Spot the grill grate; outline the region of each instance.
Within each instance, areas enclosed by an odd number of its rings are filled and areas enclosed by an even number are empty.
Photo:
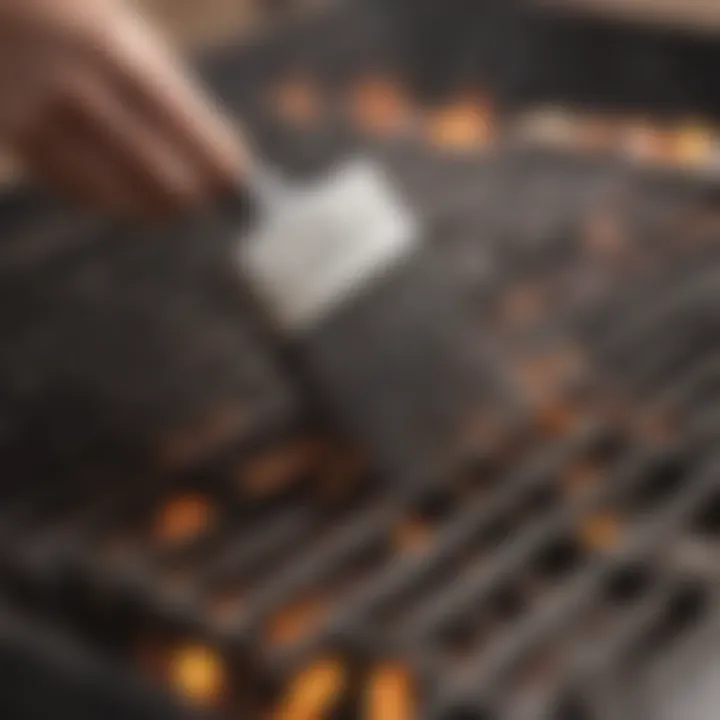
[[[394,54],[360,42],[373,26],[368,19],[344,54],[297,34],[244,58],[215,63],[217,78],[249,73],[225,89],[271,156],[296,173],[308,172],[361,145],[377,155],[427,223],[427,250],[436,270],[462,286],[478,335],[458,338],[458,347],[481,348],[488,361],[477,372],[486,400],[459,417],[441,464],[408,495],[393,494],[356,449],[329,431],[311,400],[285,381],[281,364],[227,270],[228,245],[200,240],[228,234],[216,218],[140,238],[26,199],[6,201],[8,232],[0,255],[2,330],[17,340],[0,353],[0,372],[8,409],[31,406],[19,420],[8,410],[2,441],[17,452],[15,466],[26,469],[43,436],[61,438],[32,465],[34,478],[6,484],[0,517],[0,566],[9,602],[37,614],[192,706],[233,717],[318,720],[332,718],[471,720],[616,717],[631,704],[633,684],[658,658],[717,621],[720,468],[717,450],[718,213],[714,182],[686,170],[682,128],[644,165],[588,147],[585,134],[571,151],[528,146],[521,119],[496,111],[485,92],[464,93],[440,108],[415,107],[392,75]],[[132,440],[119,447],[103,444],[116,436]],[[58,394],[71,378],[74,395]],[[347,28],[352,17],[332,20]]]

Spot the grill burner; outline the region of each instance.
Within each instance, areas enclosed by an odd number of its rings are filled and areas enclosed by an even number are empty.
[[[371,719],[615,718],[634,703],[632,689],[658,661],[717,625],[720,459],[717,452],[719,299],[718,206],[712,181],[681,173],[676,154],[662,154],[677,172],[584,148],[571,152],[533,148],[512,131],[522,123],[496,114],[483,91],[463,92],[440,108],[416,108],[393,73],[364,66],[350,42],[347,64],[319,62],[317,44],[300,38],[215,63],[216,77],[252,74],[229,84],[225,93],[276,159],[294,172],[306,172],[362,143],[380,158],[426,221],[436,270],[457,281],[477,321],[477,336],[457,336],[457,349],[481,346],[486,363],[477,370],[485,401],[461,413],[444,451],[444,462],[410,493],[399,498],[346,440],[334,436],[310,397],[288,383],[279,360],[227,270],[226,227],[217,217],[137,238],[24,195],[5,199],[2,207],[0,368],[3,408],[2,441],[10,463],[0,505],[0,561],[6,609],[0,612],[0,646],[30,648],[97,688],[134,697],[149,717],[177,717],[188,707],[232,717],[314,720],[362,716]],[[112,664],[107,677],[51,636],[69,636]],[[147,686],[166,689],[179,706],[163,708]],[[19,625],[18,609],[43,625]]]

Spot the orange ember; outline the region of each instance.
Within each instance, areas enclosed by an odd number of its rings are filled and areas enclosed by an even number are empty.
[[[335,658],[324,658],[313,663],[298,673],[291,681],[279,704],[271,714],[271,720],[326,720],[332,710],[339,703],[347,683],[347,673],[341,661]]]
[[[700,123],[688,123],[678,128],[673,134],[672,141],[672,151],[675,162],[679,165],[692,168],[703,166],[710,162],[715,145],[714,134],[710,128]]]
[[[400,664],[385,664],[377,667],[371,672],[366,691],[366,709],[364,717],[370,720],[411,720],[416,717],[413,682],[409,671]]]
[[[452,151],[470,151],[486,147],[491,142],[493,134],[492,114],[488,103],[478,99],[471,98],[462,100],[447,106],[435,110],[428,115],[426,123],[427,138],[434,147]]]
[[[189,541],[199,536],[208,530],[213,521],[213,508],[208,498],[199,494],[188,494],[169,500],[160,510],[155,520],[153,537],[162,544],[175,544]]]
[[[589,549],[599,551],[607,551],[612,549],[617,546],[620,541],[622,534],[622,525],[617,517],[608,513],[598,513],[583,520],[580,530],[580,537],[584,545]]]
[[[171,655],[168,671],[168,678],[171,685],[182,697],[194,706],[209,708],[217,706],[222,700],[227,688],[227,676],[225,664],[220,656],[210,648],[200,645],[190,645],[178,649]]]

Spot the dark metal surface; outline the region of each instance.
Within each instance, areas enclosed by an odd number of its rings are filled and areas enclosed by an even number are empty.
[[[297,27],[276,44],[217,56],[206,68],[223,96],[247,120],[269,154],[294,172],[309,172],[363,144],[377,156],[427,224],[426,263],[461,291],[457,298],[475,324],[448,328],[459,348],[480,343],[493,362],[476,368],[482,400],[458,415],[442,442],[442,462],[410,496],[387,492],[393,478],[367,476],[364,459],[317,419],[310,393],[291,382],[235,278],[227,221],[220,217],[187,219],[177,227],[140,234],[74,217],[40,199],[17,198],[0,207],[0,246],[2,436],[8,460],[0,522],[0,567],[6,599],[121,666],[183,696],[172,667],[188,648],[204,648],[225,667],[224,691],[193,700],[225,717],[292,717],[298,683],[319,677],[329,685],[307,718],[384,717],[378,696],[403,719],[638,718],[652,709],[637,688],[717,617],[720,467],[717,449],[720,264],[717,196],[711,182],[632,166],[616,158],[537,152],[508,145],[457,154],[414,135],[372,141],[340,117],[307,129],[286,126],[266,105],[266,88],[300,66],[314,70],[329,93],[340,93],[372,57],[397,68],[397,55],[367,43],[377,17],[338,15],[308,33]],[[34,629],[29,653],[57,668],[74,664]],[[27,676],[0,615],[0,643],[24,684]],[[183,507],[179,529],[167,517]],[[442,403],[446,387],[427,388]],[[34,717],[26,704],[11,717]]]

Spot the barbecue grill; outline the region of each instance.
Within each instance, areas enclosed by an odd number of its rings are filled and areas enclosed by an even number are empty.
[[[428,7],[350,5],[292,22],[255,45],[227,48],[202,62],[208,78],[245,121],[268,157],[296,176],[312,174],[361,146],[377,156],[423,219],[434,269],[455,281],[476,324],[457,333],[458,353],[482,350],[472,408],[463,408],[444,438],[442,462],[401,494],[333,424],[238,286],[228,260],[234,238],[227,217],[209,215],[143,234],[71,212],[28,190],[5,195],[0,208],[0,303],[3,476],[0,518],[0,667],[0,705],[7,717],[172,718],[197,714],[232,718],[405,720],[683,718],[708,699],[691,682],[710,666],[719,623],[720,459],[718,452],[720,241],[712,99],[702,86],[646,85],[642,70],[620,90],[611,70],[599,63],[592,106],[556,68],[570,20],[472,3],[488,37],[471,53],[459,34],[468,3],[454,2],[449,24],[433,32]],[[682,78],[688,45],[713,65],[711,46],[684,36],[573,19],[571,27],[600,35],[584,52],[651,46]],[[510,62],[493,36],[524,38],[533,27],[532,63]],[[445,62],[431,74],[420,59],[426,47],[445,48]],[[562,95],[563,110],[547,106]]]

